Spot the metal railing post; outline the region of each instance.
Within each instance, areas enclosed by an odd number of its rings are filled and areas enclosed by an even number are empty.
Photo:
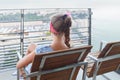
[[[20,33],[20,53],[23,57],[24,49],[24,9],[21,9],[21,20]],[[17,80],[19,80],[19,70],[17,70]],[[19,59],[18,58],[18,60],[19,60]]]
[[[20,52],[23,57],[24,49],[24,9],[21,9],[21,23],[20,32],[21,30],[20,37],[20,44],[21,48],[20,49],[21,51]]]
[[[89,22],[88,29],[88,34],[89,32],[88,36],[89,34],[88,44],[91,45],[91,17],[92,13],[91,8],[88,8],[89,17],[88,18],[88,24]]]

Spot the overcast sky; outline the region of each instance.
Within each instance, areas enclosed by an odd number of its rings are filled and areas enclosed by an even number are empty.
[[[94,8],[95,7],[110,6],[119,6],[120,4],[120,0],[0,0],[0,8],[2,9],[11,8],[9,9],[13,8],[11,9],[16,8],[14,9],[19,8],[55,8],[53,7],[62,8],[83,8],[90,7]]]
[[[29,8],[27,9],[32,8],[32,9],[37,8],[92,8],[92,9],[94,13],[93,17],[101,18],[112,19],[112,18],[119,19],[120,17],[118,17],[120,13],[120,0],[0,0],[0,9],[24,9]],[[100,16],[101,15],[103,16]]]

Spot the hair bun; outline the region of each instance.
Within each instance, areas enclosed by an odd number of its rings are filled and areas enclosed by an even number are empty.
[[[68,14],[63,15],[63,19],[64,19],[68,16],[67,15]]]

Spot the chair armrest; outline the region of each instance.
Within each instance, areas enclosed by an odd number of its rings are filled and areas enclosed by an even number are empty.
[[[19,80],[19,71],[20,71],[22,76],[20,76],[24,78],[24,80],[26,79],[26,77],[27,73],[25,68],[23,67],[24,68],[17,69],[17,79]],[[22,56],[19,51],[15,52],[17,53],[18,60],[22,59]]]
[[[17,55],[18,59],[22,59],[22,54],[21,56],[20,52],[17,51]]]
[[[88,54],[88,57],[93,60],[95,61],[99,60],[97,58],[93,56]]]
[[[102,40],[100,43],[100,47],[99,51],[101,51],[103,49],[104,45],[108,43],[107,41]]]
[[[21,73],[21,76],[25,79],[26,79],[26,75],[27,75],[25,68],[21,68],[19,69]]]
[[[88,55],[84,61],[87,62],[89,63],[87,64],[95,63],[98,59],[92,55],[88,54]]]

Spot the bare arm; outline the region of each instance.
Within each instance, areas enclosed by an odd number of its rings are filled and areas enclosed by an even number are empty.
[[[18,69],[19,69],[26,66],[31,63],[32,63],[33,60],[35,55],[35,51],[34,51],[29,54],[25,56],[21,59],[19,60],[16,66]]]

